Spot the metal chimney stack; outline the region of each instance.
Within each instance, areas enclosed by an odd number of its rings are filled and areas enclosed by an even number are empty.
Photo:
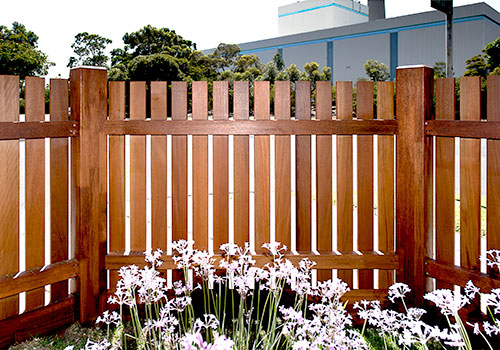
[[[369,17],[369,21],[373,21],[381,19],[385,19],[385,0],[368,0]]]

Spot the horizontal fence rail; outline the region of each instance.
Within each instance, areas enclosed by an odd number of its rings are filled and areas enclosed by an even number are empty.
[[[79,127],[78,122],[70,121],[41,121],[39,122],[0,122],[0,140],[30,139],[51,138],[78,137]]]
[[[160,121],[156,120],[131,120],[115,121],[107,120],[104,125],[105,134],[112,135],[225,135],[340,135],[351,135],[355,134],[368,135],[393,135],[397,133],[397,121],[393,120],[295,120],[251,120],[247,121],[241,120],[208,120],[204,121],[196,120],[179,121],[169,120]]]

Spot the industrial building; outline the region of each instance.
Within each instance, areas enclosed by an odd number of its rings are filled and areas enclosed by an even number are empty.
[[[445,38],[446,32],[445,14],[434,10],[427,12],[392,18],[385,18],[384,0],[368,0],[368,7],[356,1],[346,0],[305,0],[278,8],[278,24],[280,36],[275,38],[239,44],[243,54],[257,54],[263,63],[270,61],[277,52],[281,53],[286,66],[295,63],[301,70],[305,63],[315,61],[321,66],[330,66],[333,72],[332,81],[355,80],[366,77],[363,65],[369,59],[374,59],[387,65],[390,69],[391,79],[395,77],[396,66],[423,64],[433,67],[436,62],[446,62]],[[484,2],[454,8],[453,31],[453,57],[455,77],[462,76],[465,71],[465,61],[481,52],[485,45],[500,36],[500,14]]]

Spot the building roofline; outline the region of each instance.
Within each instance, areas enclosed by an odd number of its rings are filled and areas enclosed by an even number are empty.
[[[424,12],[396,17],[333,28],[319,30],[277,37],[239,44],[242,53],[249,53],[289,47],[307,44],[318,43],[339,40],[365,36],[397,32],[414,29],[444,25],[445,21],[444,15],[437,11],[428,11]],[[458,23],[479,20],[486,20],[500,27],[500,13],[484,2],[474,4],[459,6],[454,8],[454,23]],[[214,49],[204,51],[210,52]]]

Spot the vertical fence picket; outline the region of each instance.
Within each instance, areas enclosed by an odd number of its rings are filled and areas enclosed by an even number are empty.
[[[353,251],[353,155],[352,136],[342,135],[338,135],[337,138],[337,233],[337,248],[341,251]],[[346,120],[352,119],[352,82],[337,82],[337,119]],[[338,272],[338,277],[348,284],[352,289],[353,277],[353,270],[342,270]]]
[[[373,218],[373,181],[373,135],[357,135],[357,194],[358,198],[357,203],[358,212],[357,216],[358,238],[358,250],[363,251],[373,251],[373,229],[374,225]],[[374,106],[373,101],[373,82],[357,82],[357,119],[368,120],[373,119]],[[359,288],[368,289],[373,289],[373,270],[359,270]]]
[[[320,253],[332,253],[332,135],[318,135],[316,138],[316,195],[317,229],[317,248]],[[316,118],[320,120],[332,120],[332,85],[330,81],[318,81],[316,84]],[[331,270],[319,270],[317,276],[318,280],[327,280],[332,277]]]
[[[296,243],[297,251],[311,251],[311,136],[305,135],[296,135],[296,219],[297,223],[296,228]],[[311,120],[311,87],[309,81],[297,81],[295,84],[295,118],[299,120]]]
[[[460,141],[460,231],[461,266],[464,268],[479,271],[480,263],[479,259],[480,251],[480,139],[472,139],[462,138]],[[480,93],[481,87],[480,77],[465,77],[460,79],[460,120],[466,120],[479,121],[481,113]]]
[[[110,135],[109,138],[109,233],[109,251],[125,251],[125,136]],[[125,120],[125,82],[113,82],[109,82],[109,120]],[[118,275],[117,271],[110,271],[110,286],[113,291],[118,279]]]
[[[208,217],[209,213],[208,208],[208,136],[193,136],[193,230],[193,237],[196,249],[208,250]],[[203,81],[201,82],[193,82],[192,89],[192,98],[193,120],[208,120],[208,83]]]
[[[235,135],[233,143],[234,163],[234,177],[234,242],[242,247],[244,243],[249,241],[249,136]],[[249,120],[249,83],[244,81],[234,81],[234,120]]]
[[[183,135],[173,135],[172,138],[172,240],[175,241],[182,239],[187,239],[187,224],[188,220],[187,205],[187,195],[188,197],[187,189],[188,185],[187,172],[187,136]],[[172,120],[187,120],[187,82],[172,82]]]
[[[44,265],[45,243],[45,139],[29,139],[25,141],[25,194],[26,204],[25,208],[26,226],[26,269],[30,269]],[[44,78],[26,77],[25,83],[26,85],[26,122],[45,121],[45,89]],[[31,310],[44,305],[44,289],[40,288],[26,293],[26,310]]]
[[[488,140],[487,143],[487,250],[500,249],[500,161],[500,140]],[[487,77],[487,121],[493,121],[500,122],[500,76],[495,75]]]
[[[383,252],[394,252],[394,136],[390,135],[377,135],[377,200],[378,228],[379,250]],[[377,82],[377,118],[383,120],[394,120],[394,82]],[[394,283],[394,271],[379,270],[379,288],[385,289]]]
[[[0,202],[0,251],[0,275],[13,274],[19,272],[19,160],[19,141],[14,140],[10,141],[0,141],[0,192],[4,198]],[[19,120],[19,77],[0,75],[0,122],[10,122]],[[18,295],[0,300],[0,320],[18,314]]]
[[[454,256],[455,248],[453,243],[455,238],[455,138],[436,137],[435,173],[436,183],[435,189],[436,213],[436,259],[449,264],[454,264]],[[436,80],[436,97],[435,114],[436,120],[455,120],[455,81],[453,78],[443,79]],[[436,288],[453,288],[450,284],[436,280]]]
[[[276,135],[275,138],[275,240],[286,246],[290,249],[291,243],[291,156],[290,135]],[[290,120],[291,114],[290,81],[276,81],[274,85],[274,106],[275,116],[277,120]]]
[[[229,153],[228,136],[213,136],[213,193],[213,234],[214,250],[219,250],[219,246],[229,241]],[[228,120],[229,116],[229,85],[227,81],[219,81],[213,83],[213,120]]]
[[[134,135],[130,137],[130,246],[131,251],[144,251],[146,248],[146,136]],[[130,82],[130,120],[144,120],[146,116],[146,82]]]
[[[51,204],[50,208],[51,226],[50,235],[51,239],[51,250],[50,254],[52,263],[68,259],[68,154],[68,140],[63,138],[50,139],[50,200]],[[68,121],[68,81],[65,79],[50,79],[50,121]],[[68,281],[62,281],[51,286],[51,302],[59,301],[67,297],[68,293]]]
[[[167,249],[167,136],[153,135],[151,139],[151,235],[152,249],[160,249],[164,251]],[[151,120],[167,120],[167,82],[151,82]]]
[[[270,241],[270,137],[263,135],[255,136],[254,159],[255,207],[255,251],[262,251],[262,244]],[[270,120],[270,85],[268,81],[256,81],[254,84],[254,98],[255,120]]]

